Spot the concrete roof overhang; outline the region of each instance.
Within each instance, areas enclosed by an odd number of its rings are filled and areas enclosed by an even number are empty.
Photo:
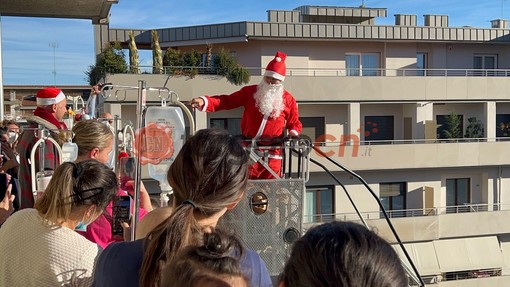
[[[2,0],[0,3],[0,16],[40,17],[47,18],[61,18],[84,19],[91,19],[93,24],[106,23],[111,9],[111,5],[116,4],[120,1],[118,0],[40,0]]]

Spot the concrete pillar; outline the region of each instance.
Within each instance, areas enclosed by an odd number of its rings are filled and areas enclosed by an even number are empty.
[[[492,101],[488,102],[484,102],[484,119],[482,119],[484,126],[485,132],[485,136],[487,139],[487,141],[495,141],[496,135],[496,102]]]
[[[349,103],[348,106],[348,135],[349,137],[356,136],[360,139],[361,139],[361,122],[360,103]]]
[[[419,102],[416,106],[416,128],[414,133],[413,131],[414,139],[427,139],[425,129],[427,122],[428,122],[434,121],[433,110],[433,103],[431,102]]]
[[[100,54],[106,43],[108,43],[109,24],[107,21],[106,23],[96,24],[93,25],[94,29],[94,48],[95,54],[96,56]]]

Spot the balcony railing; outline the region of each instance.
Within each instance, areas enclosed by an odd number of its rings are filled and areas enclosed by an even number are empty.
[[[424,76],[431,77],[506,77],[510,76],[510,69],[410,69],[406,68],[398,69],[379,68],[375,69],[369,69],[365,68],[361,69],[343,68],[288,68],[287,70],[287,76],[294,77],[306,76],[307,77],[362,77],[385,76],[390,77],[394,76],[399,77],[420,77]],[[163,66],[162,70],[162,74],[179,74],[186,75],[186,72],[193,71],[192,75],[199,74],[216,74],[214,68],[208,67],[176,66]],[[256,67],[244,67],[249,71],[251,75],[263,75],[266,68]],[[141,74],[153,74],[154,66],[137,66]],[[128,71],[132,70],[128,66]]]
[[[387,213],[390,218],[414,217],[429,216],[435,216],[445,214],[454,214],[470,212],[484,212],[491,211],[510,210],[510,204],[469,204],[465,204],[456,206],[451,206],[415,209],[393,210],[388,210]],[[304,223],[327,222],[335,220],[346,221],[351,221],[360,219],[357,213],[334,213],[330,214],[326,214],[304,215]],[[364,220],[370,220],[381,219],[382,215],[380,211],[360,212]]]

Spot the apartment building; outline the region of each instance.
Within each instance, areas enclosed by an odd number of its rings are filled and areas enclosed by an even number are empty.
[[[380,199],[413,261],[428,285],[435,286],[510,286],[510,276],[510,186],[510,31],[506,20],[498,19],[491,21],[491,27],[449,27],[448,15],[423,15],[423,24],[418,24],[418,16],[397,14],[394,25],[376,25],[377,17],[388,17],[386,8],[302,6],[290,11],[268,11],[268,22],[249,21],[157,29],[162,49],[172,47],[185,52],[193,49],[204,51],[206,44],[212,44],[214,49],[226,48],[251,72],[251,83],[255,84],[261,81],[265,66],[278,50],[287,53],[287,77],[284,84],[297,100],[305,134],[330,158],[361,175]],[[302,214],[305,226],[332,219],[360,220],[346,193],[351,197],[364,220],[391,242],[396,242],[383,218],[380,207],[362,183],[313,150],[311,157],[326,166],[341,182],[347,191],[318,166],[311,165]],[[139,80],[145,80],[148,86],[161,86],[165,83],[184,102],[201,95],[228,94],[240,88],[215,75],[198,75],[192,79],[184,76],[136,74],[109,75],[108,81],[119,85],[136,86]],[[195,119],[198,128],[219,126],[238,134],[242,109],[207,114],[196,112]],[[121,99],[113,92],[107,102],[108,109],[134,121],[136,92],[126,91]],[[127,45],[129,29],[111,29],[106,25],[96,27],[96,44],[114,41]],[[138,47],[150,46],[150,31],[134,30]],[[157,95],[148,95],[148,102],[159,102]]]

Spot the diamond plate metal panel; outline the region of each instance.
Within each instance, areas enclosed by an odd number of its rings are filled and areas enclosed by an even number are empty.
[[[284,264],[291,250],[292,242],[288,242],[284,237],[296,239],[302,235],[302,221],[303,199],[305,188],[305,183],[303,179],[284,179],[280,180],[251,180],[243,198],[236,207],[223,216],[219,224],[222,227],[235,232],[243,241],[246,247],[250,248],[258,252],[265,263],[271,275],[278,275],[283,269]],[[256,202],[254,202],[254,198],[260,198],[260,192],[267,197],[267,204],[265,208]],[[255,210],[266,210],[261,214],[256,214],[253,209],[253,203],[255,203]]]

